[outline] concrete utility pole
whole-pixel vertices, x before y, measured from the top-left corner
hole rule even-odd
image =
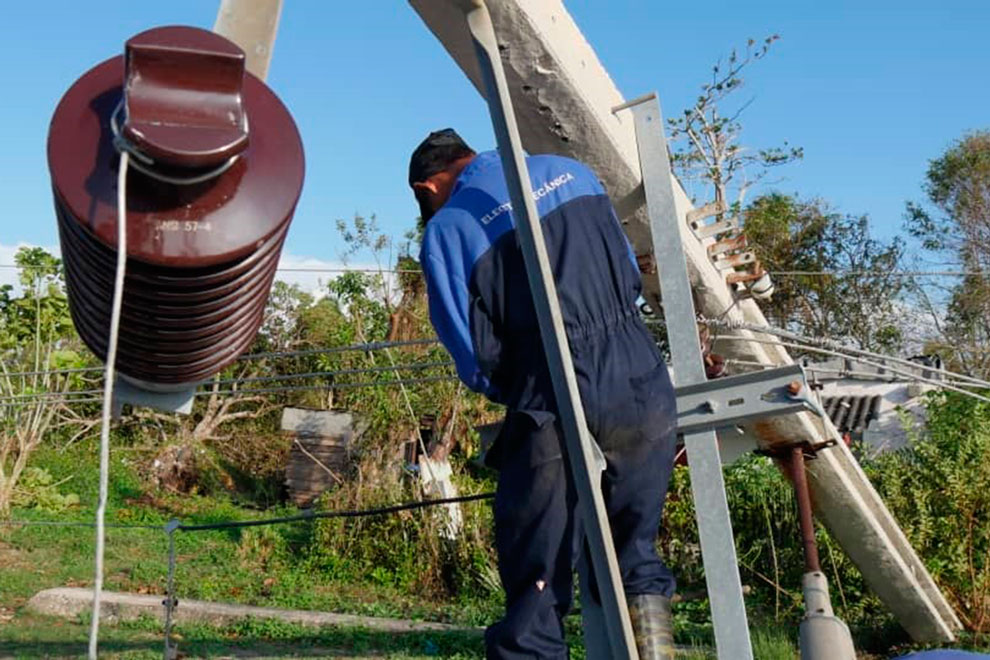
[[[610,109],[625,101],[560,0],[489,0],[489,7],[524,146],[530,153],[557,153],[585,161],[604,181],[638,255],[653,251],[649,227],[643,208],[644,194],[639,172],[635,134],[631,117],[611,115]],[[806,469],[817,513],[872,587],[915,641],[951,641],[961,624],[873,487],[827,418],[823,423],[804,413],[754,423],[747,428],[766,447],[802,441],[817,444],[829,438],[840,442],[809,463]],[[765,318],[753,300],[735,301],[722,276],[708,258],[704,244],[682,223],[680,237],[700,314],[765,325]],[[455,0],[410,0],[412,6],[484,96],[485,92],[474,50]],[[775,366],[792,362],[783,348],[734,341],[726,350],[728,356]],[[678,183],[674,183],[677,216],[684,218],[693,207]],[[643,285],[653,305],[658,304],[657,278],[646,278]]]

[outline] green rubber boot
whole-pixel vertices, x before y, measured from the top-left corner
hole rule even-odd
[[[657,594],[639,594],[627,596],[627,602],[636,644],[640,660],[673,660],[675,656],[673,637],[673,625],[670,598]]]

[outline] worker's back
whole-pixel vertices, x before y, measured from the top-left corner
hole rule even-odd
[[[460,375],[470,385],[514,409],[554,412],[555,406],[532,297],[512,219],[511,208],[498,153],[490,152],[478,155],[461,174],[446,205],[429,221],[423,244],[424,266],[449,278],[449,289],[441,277],[430,277],[431,305],[444,304],[447,317],[452,307],[458,308],[465,322],[456,328],[442,328],[435,313],[434,322],[457,362]],[[532,185],[582,394],[592,430],[597,407],[619,408],[639,390],[671,400],[669,379],[651,337],[638,317],[636,303],[641,286],[636,263],[609,201],[597,178],[580,162],[557,156],[534,156],[527,159]],[[458,298],[466,283],[467,300]],[[464,347],[466,354],[458,355],[457,345]],[[451,341],[451,334],[466,335]]]

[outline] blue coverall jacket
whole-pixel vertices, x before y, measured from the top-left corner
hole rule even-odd
[[[572,570],[583,536],[574,512],[575,496],[564,463],[555,400],[499,156],[495,151],[477,155],[459,175],[448,202],[427,222],[420,259],[426,278],[432,324],[455,361],[462,382],[508,408],[507,418],[487,460],[501,471],[494,510],[500,574],[506,593],[506,616],[486,633],[489,658],[567,657],[560,618],[570,606]],[[589,429],[605,454],[608,465],[602,484],[626,593],[672,593],[675,581],[656,555],[654,544],[673,460],[675,417],[674,397],[667,369],[636,308],[642,285],[636,262],[609,200],[596,176],[583,164],[564,157],[546,155],[527,157],[533,195],[541,221]]]

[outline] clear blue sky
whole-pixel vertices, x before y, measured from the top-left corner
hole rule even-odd
[[[656,89],[668,114],[690,104],[713,61],[746,40],[777,32],[782,37],[767,59],[748,72],[744,94],[756,98],[745,117],[747,144],[758,147],[786,140],[805,147],[805,160],[780,171],[779,190],[826,198],[844,212],[870,214],[876,233],[887,238],[900,231],[904,200],[918,197],[926,163],[966,130],[990,127],[990,3],[985,0],[816,1],[800,0],[689,3],[654,0],[574,0],[565,3],[626,98]],[[334,261],[341,251],[333,220],[375,212],[383,229],[397,237],[410,227],[417,212],[405,184],[409,150],[431,129],[452,124],[478,150],[494,146],[485,106],[457,67],[407,4],[400,0],[286,0],[268,82],[295,114],[307,151],[307,181],[286,248],[290,254]],[[0,220],[0,247],[22,243],[57,245],[44,152],[48,120],[60,96],[77,77],[98,62],[119,52],[128,36],[155,25],[182,23],[211,28],[218,3],[213,0],[21,0],[5,4],[5,91],[0,108],[3,156],[0,160],[0,187],[5,203]]]

